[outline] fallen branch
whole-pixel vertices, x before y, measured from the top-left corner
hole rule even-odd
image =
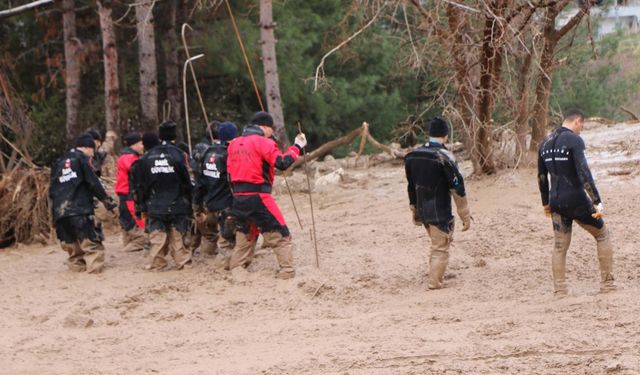
[[[629,114],[631,116],[633,121],[640,121],[640,118],[635,113],[628,109],[623,106],[620,106],[620,109],[625,112]]]
[[[9,17],[21,14],[39,6],[48,5],[55,2],[53,0],[39,0],[24,5],[8,9],[0,12],[0,19]]]

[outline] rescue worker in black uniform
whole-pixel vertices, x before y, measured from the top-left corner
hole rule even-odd
[[[172,122],[163,122],[159,128],[159,136],[161,144],[152,148],[134,164],[134,173],[137,185],[135,194],[137,214],[146,219],[146,227],[149,234],[151,263],[145,269],[152,270],[163,270],[168,264],[165,256],[170,253],[176,264],[176,268],[180,270],[186,265],[191,263],[191,253],[185,249],[183,237],[190,228],[192,187],[188,165],[187,155],[172,143],[176,138],[176,124]]]
[[[99,273],[103,269],[105,256],[101,237],[96,231],[94,219],[94,197],[103,202],[106,209],[112,211],[117,207],[117,203],[108,195],[90,164],[95,148],[94,140],[90,134],[84,133],[77,139],[76,146],[55,163],[51,171],[51,177],[49,194],[52,204],[53,217],[57,236],[60,241],[62,249],[69,254],[67,264],[70,270],[78,272]]]
[[[545,214],[552,217],[555,241],[552,259],[552,268],[554,283],[554,294],[559,297],[567,296],[568,292],[565,274],[566,262],[566,254],[571,241],[572,225],[574,221],[592,235],[596,239],[601,278],[601,292],[607,292],[615,289],[613,274],[613,250],[608,230],[603,219],[603,205],[585,156],[585,143],[579,135],[583,128],[584,114],[576,109],[571,109],[565,114],[562,126],[550,134],[540,146],[538,161],[538,182]]]
[[[200,247],[200,252],[205,255],[214,255],[219,254],[219,264],[225,266],[233,248],[235,232],[230,230],[226,237],[219,235],[229,214],[233,201],[227,170],[228,143],[237,137],[238,133],[237,126],[230,122],[224,122],[219,125],[218,134],[220,143],[213,143],[203,154],[196,175],[196,183],[193,206],[196,221],[203,236]]]
[[[429,133],[430,141],[406,155],[405,160],[405,170],[408,183],[408,193],[414,224],[418,226],[424,225],[431,239],[431,248],[428,277],[428,289],[439,289],[443,287],[444,274],[448,263],[450,245],[453,239],[454,224],[455,220],[452,214],[451,195],[457,205],[457,211],[463,225],[462,231],[469,230],[471,218],[466,196],[463,178],[459,171],[453,154],[446,149],[445,144],[448,138],[449,126],[445,121],[439,118],[435,118],[430,122]]]
[[[212,145],[221,143],[220,142],[218,134],[219,121],[215,120],[208,124],[205,130],[205,136],[194,146],[191,154],[190,163],[193,175],[197,178],[200,172],[200,167],[204,158],[204,154]],[[203,244],[202,238],[203,233],[208,230],[204,227],[205,222],[194,217],[194,223],[191,234],[189,243],[189,247],[193,254],[202,253],[209,255],[213,255],[208,251],[212,248],[207,244]]]

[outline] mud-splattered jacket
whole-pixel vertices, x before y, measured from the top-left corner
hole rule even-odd
[[[188,166],[187,155],[176,146],[170,143],[165,142],[153,148],[134,164],[134,197],[137,212],[147,212],[150,216],[159,215],[191,215],[191,208],[192,186]]]
[[[206,150],[199,165],[199,173],[196,174],[196,183],[194,195],[194,205],[201,206],[205,206],[211,211],[220,211],[231,207],[233,200],[227,173],[227,150],[228,146],[225,144],[215,144]]]
[[[91,166],[89,157],[77,149],[72,149],[55,163],[51,171],[51,175],[49,193],[52,203],[53,219],[55,221],[65,217],[82,215],[92,215],[94,212],[94,197],[103,202],[107,198],[107,194],[102,184]]]
[[[430,142],[405,155],[405,170],[408,183],[408,192],[410,204],[415,206],[419,216],[425,224],[440,225],[444,226],[453,220],[451,198],[451,190],[462,198],[466,195],[463,178],[459,171],[453,154],[447,150],[445,146],[436,142]]]
[[[301,149],[296,145],[290,147],[283,153],[279,150],[275,141],[265,137],[261,129],[257,126],[249,126],[244,129],[242,136],[235,139],[229,144],[228,153],[227,168],[233,188],[233,194],[240,194],[271,193],[276,167],[280,170],[285,170],[291,166],[300,155]]]
[[[560,213],[566,216],[575,218],[579,217],[590,216],[595,210],[593,206],[599,204],[601,200],[585,156],[585,144],[581,137],[564,127],[560,127],[550,134],[540,146],[538,161],[538,181],[543,205],[550,205],[551,211]]]

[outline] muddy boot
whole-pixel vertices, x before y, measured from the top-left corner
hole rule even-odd
[[[171,255],[175,262],[177,270],[182,270],[186,266],[191,265],[192,260],[191,256],[191,252],[184,246],[183,234],[173,227],[172,227],[168,236],[168,244]]]
[[[200,248],[200,253],[204,256],[212,257],[216,255],[218,253],[217,242],[216,240],[213,240],[204,236],[203,236],[201,241]]]
[[[66,251],[69,255],[68,259],[66,263],[69,269],[74,272],[84,272],[86,269],[86,264],[84,258],[83,260],[84,253],[81,249],[79,243],[67,243],[61,242],[62,249]]]
[[[228,269],[232,270],[237,267],[241,266],[246,268],[251,262],[254,256],[255,240],[251,241],[249,235],[238,231],[236,234],[236,242],[230,257]]]
[[[127,232],[128,238],[128,242],[123,249],[124,252],[134,252],[143,250],[146,239],[145,233],[137,227]]]
[[[151,263],[145,267],[145,269],[155,271],[164,269],[168,264],[165,258],[168,251],[168,238],[167,233],[161,230],[158,230],[151,233],[149,237],[150,245],[150,251],[149,255],[151,259]]]
[[[452,234],[441,231],[436,225],[427,225],[427,230],[431,239],[431,251],[428,276],[428,289],[441,289],[443,286],[444,275],[449,259],[449,248],[452,238]]]
[[[613,250],[608,229],[605,224],[601,229],[588,225],[585,225],[580,223],[580,225],[594,237],[597,243],[597,251],[600,269],[601,280],[600,289],[601,294],[616,290],[617,288],[614,282],[613,271]]]
[[[263,234],[264,242],[263,247],[268,248],[272,248],[276,256],[280,268],[276,274],[276,278],[281,279],[289,279],[295,277],[295,271],[293,267],[293,244],[290,236],[284,238],[280,232],[268,232]]]
[[[229,269],[230,254],[232,253],[234,245],[233,243],[225,239],[224,237],[220,236],[217,243],[217,253],[214,259],[214,263],[213,265],[215,269]]]
[[[102,243],[93,241],[88,239],[86,239],[81,242],[80,246],[84,254],[83,259],[85,260],[87,273],[99,273],[103,270],[104,266],[105,254],[105,249]]]
[[[572,234],[572,221],[557,213],[552,213],[552,220],[554,232],[554,246],[552,256],[552,271],[554,287],[554,296],[557,298],[562,298],[568,296],[568,289],[566,279],[566,255],[571,242]]]

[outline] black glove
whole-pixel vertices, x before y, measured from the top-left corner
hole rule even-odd
[[[108,196],[103,200],[104,207],[109,211],[113,211],[116,207],[117,209],[118,205],[112,197]]]

